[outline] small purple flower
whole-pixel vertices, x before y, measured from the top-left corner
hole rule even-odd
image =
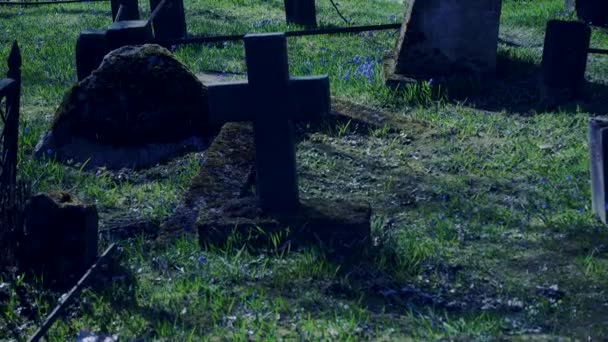
[[[344,80],[349,80],[351,77],[351,72],[350,70],[346,70],[348,71],[343,75],[341,79]]]
[[[207,260],[205,256],[203,255],[201,255],[197,260],[198,263],[201,264],[206,263]]]
[[[549,208],[548,204],[544,203],[542,206],[542,208],[546,210],[547,209]]]
[[[50,148],[46,150],[47,155],[49,155],[49,156],[53,154],[53,150]]]
[[[546,182],[546,179],[544,177],[540,177],[538,181],[540,182],[538,183],[542,183],[541,184]]]

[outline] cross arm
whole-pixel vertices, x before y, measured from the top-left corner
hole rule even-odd
[[[294,120],[299,121],[310,121],[318,119],[329,114],[331,109],[329,80],[328,76],[309,76],[305,77],[295,77],[290,79],[290,112]]]
[[[310,76],[308,77],[294,77],[289,80],[289,103],[285,115],[297,121],[314,120],[330,113],[330,93],[329,78],[325,76]],[[207,85],[208,104],[211,124],[218,125],[231,121],[251,121],[256,117],[251,107],[253,103],[247,81],[237,81],[233,82],[225,82]]]
[[[212,125],[219,125],[233,121],[249,121],[253,120],[253,113],[251,112],[248,85],[247,81],[234,81],[232,82],[224,82],[211,84],[207,85],[207,95],[210,121]]]

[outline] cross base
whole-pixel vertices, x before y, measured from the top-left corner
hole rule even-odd
[[[371,226],[370,222],[371,214],[371,208],[369,203],[361,201],[355,201],[320,199],[302,199],[298,210],[290,213],[277,213],[269,214],[262,211],[255,196],[248,196],[243,198],[230,200],[217,210],[200,212],[196,225],[199,233],[199,242],[202,246],[225,243],[232,233],[237,233],[244,237],[247,244],[254,247],[266,245],[272,247],[271,236],[275,234],[281,237],[281,242],[285,244],[282,248],[287,248],[288,243],[291,250],[304,246],[313,245],[319,245],[331,254],[348,257],[356,256],[370,245]]]

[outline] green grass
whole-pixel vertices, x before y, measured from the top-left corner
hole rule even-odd
[[[549,113],[536,107],[531,75],[540,63],[545,21],[565,17],[562,0],[520,1],[504,0],[500,36],[523,47],[499,46],[499,54],[507,63],[505,80],[494,85],[490,92],[458,102],[435,94],[427,82],[395,93],[384,86],[379,59],[394,47],[397,32],[289,38],[290,68],[292,75],[329,74],[332,96],[401,113],[412,125],[361,130],[353,120],[307,134],[297,147],[302,196],[355,197],[369,199],[373,208],[374,250],[357,265],[338,265],[314,249],[288,253],[275,247],[259,254],[241,248],[243,241],[237,237],[226,245],[202,251],[193,236],[165,245],[140,237],[126,244],[114,285],[92,287],[49,332],[49,341],[73,340],[80,329],[119,335],[121,339],[172,340],[429,340],[448,339],[483,340],[514,336],[554,339],[563,337],[603,339],[608,335],[608,231],[591,214],[588,147],[586,137],[589,99]],[[122,181],[114,171],[92,171],[33,160],[30,155],[40,134],[46,130],[64,93],[75,83],[74,46],[79,30],[109,26],[109,3],[87,4],[20,8],[0,7],[0,56],[7,56],[11,40],[17,39],[23,51],[23,91],[19,173],[38,191],[65,190],[99,207],[102,226],[113,218],[129,216],[144,217],[159,222],[172,212],[198,169],[200,155],[194,153],[167,165],[128,174],[129,181]],[[283,24],[282,0],[240,0],[220,1],[186,1],[189,33],[199,35],[226,34],[297,29]],[[34,290],[36,285],[6,276],[8,299],[0,304],[0,340],[14,338],[15,330],[31,333],[56,302],[58,294]],[[194,71],[216,70],[243,73],[245,69],[242,43],[227,43],[220,46],[190,46],[178,48],[176,56]],[[395,1],[340,1],[340,11],[356,25],[400,21],[404,6]],[[608,77],[608,58],[590,55],[587,76],[597,85],[590,88],[590,100],[603,98]],[[317,0],[320,25],[344,25],[327,0]],[[608,34],[595,29],[591,46],[608,48]],[[557,285],[563,296],[554,298],[538,289]],[[362,63],[371,64],[369,79],[356,73]],[[34,294],[22,301],[22,288]],[[0,62],[0,73],[6,73],[6,65]]]

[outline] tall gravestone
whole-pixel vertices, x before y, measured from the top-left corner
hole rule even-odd
[[[495,72],[497,56],[498,36],[502,0],[407,0],[405,15],[397,43],[395,52],[391,58],[388,73],[389,82],[392,76],[427,80],[434,77],[449,76],[458,73],[472,74],[481,77],[491,75]]]

